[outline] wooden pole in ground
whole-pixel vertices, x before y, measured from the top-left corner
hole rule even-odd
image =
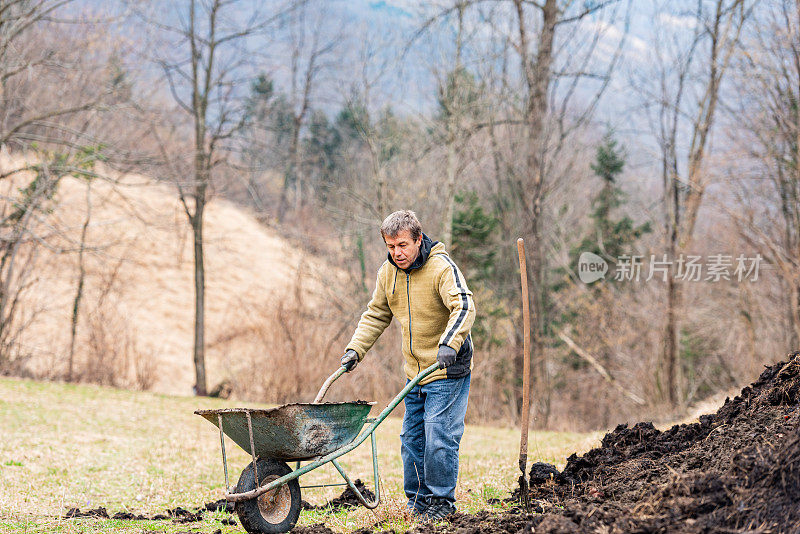
[[[521,280],[523,313],[523,375],[522,412],[520,422],[521,431],[519,465],[522,474],[519,481],[521,494],[526,511],[530,511],[528,480],[526,471],[527,467],[528,433],[529,428],[530,394],[530,318],[526,262],[523,238],[519,238],[517,244],[519,259]]]

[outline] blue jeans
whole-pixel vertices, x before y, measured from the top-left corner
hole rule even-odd
[[[409,506],[421,510],[428,504],[431,498],[443,498],[452,503],[455,499],[455,489],[458,477],[459,446],[464,430],[464,421],[467,408],[470,382],[470,375],[455,379],[441,379],[412,389],[405,398],[405,412],[401,437],[401,454],[404,472],[404,489]]]

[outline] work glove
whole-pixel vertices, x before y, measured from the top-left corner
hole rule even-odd
[[[447,345],[440,345],[438,350],[437,359],[440,365],[440,368],[446,368],[456,362],[457,351],[449,346]]]
[[[354,349],[348,349],[342,357],[341,360],[341,365],[346,368],[346,372],[350,372],[357,366],[358,362],[358,355]]]

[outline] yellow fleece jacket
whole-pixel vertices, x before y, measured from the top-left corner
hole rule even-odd
[[[425,234],[418,258],[408,270],[400,269],[389,259],[379,268],[374,292],[366,310],[362,315],[356,330],[346,348],[356,350],[360,362],[394,317],[400,322],[402,329],[402,351],[405,361],[404,369],[408,379],[413,379],[418,373],[436,362],[439,345],[448,345],[457,351],[456,362],[447,368],[438,370],[424,379],[421,384],[444,378],[458,378],[468,375],[472,368],[473,346],[470,333],[476,311],[472,295],[461,272],[446,252],[443,243],[433,243]]]

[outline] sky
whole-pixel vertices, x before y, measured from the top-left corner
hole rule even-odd
[[[299,56],[297,84],[301,83],[311,44],[337,42],[334,49],[317,60],[321,68],[313,98],[315,107],[333,116],[354,92],[364,93],[366,86],[373,111],[390,104],[395,113],[425,120],[435,111],[437,85],[454,63],[456,20],[454,16],[442,19],[421,31],[424,22],[453,3],[449,0],[309,0],[302,36],[304,45]],[[693,21],[686,13],[695,2],[688,0],[619,0],[616,11],[610,9],[588,16],[576,24],[560,27],[562,41],[556,44],[558,56],[554,70],[577,70],[603,74],[624,38],[622,53],[611,82],[598,104],[593,118],[599,129],[611,126],[623,136],[636,137],[651,126],[642,112],[643,96],[633,87],[647,77],[652,64],[654,36],[663,34],[667,39],[675,32],[690,33]],[[288,30],[288,24],[274,24],[265,34],[250,39],[245,48],[230,52],[241,64],[239,91],[248,91],[248,79],[263,71],[274,79],[279,90],[290,93],[292,84],[290,42],[299,40],[299,33]],[[508,23],[496,24],[494,33],[486,17],[507,15],[513,21],[512,2],[483,2],[468,10],[463,23],[467,37],[464,52],[464,65],[478,75],[500,70],[503,61],[498,53],[497,32],[502,31],[516,39],[516,34]],[[576,88],[569,107],[573,113],[580,113],[592,100],[601,83],[584,78]],[[145,0],[120,0],[110,3],[99,0],[79,0],[77,4],[124,14],[131,6],[149,5]],[[177,3],[151,0],[152,10],[164,24],[177,24],[181,18]],[[244,20],[251,11],[238,8],[243,6],[269,13],[276,0],[242,0],[232,16]],[[141,31],[141,19],[123,17],[119,32]],[[576,62],[596,34],[597,42],[591,61],[585,65]],[[507,64],[512,77],[519,72],[519,58],[513,53],[508,55]],[[554,105],[570,87],[566,78],[556,89]],[[530,8],[530,31],[534,34],[538,18]],[[146,58],[149,51],[144,47],[139,57]],[[580,9],[585,2],[573,2]]]
[[[452,62],[455,48],[456,20],[452,16],[421,31],[423,22],[453,3],[447,0],[310,0],[306,14],[306,49],[315,34],[321,41],[338,39],[341,44],[329,58],[331,63],[326,70],[327,94],[319,95],[326,107],[334,105],[350,92],[348,85],[362,81],[365,76],[375,84],[375,102],[391,100],[400,112],[425,114],[434,106],[437,80]],[[655,25],[678,26],[692,22],[680,14],[679,7],[686,0],[672,0],[675,12],[653,17],[653,1],[620,0],[619,6],[631,5],[628,19],[620,13],[612,19],[605,13],[588,17],[577,25],[578,31],[571,35],[571,41],[580,41],[598,30],[602,30],[595,55],[598,64],[611,59],[621,38],[625,37],[624,59],[627,66],[647,61],[648,41]],[[262,40],[252,39],[250,53],[252,71],[266,71],[288,90],[291,84],[289,72],[291,49],[279,44],[287,41],[288,33],[278,24]],[[483,16],[489,8],[512,15],[511,2],[484,2],[469,10],[465,20],[465,30],[468,36],[464,61],[479,70],[486,62],[490,29]],[[78,0],[77,5],[109,10],[117,14],[129,11],[131,6],[149,5],[147,1],[119,0],[110,3],[103,0]],[[162,23],[176,24],[181,16],[176,2],[151,0],[152,11]],[[278,3],[273,0],[243,0],[240,4],[267,13]],[[623,78],[618,76],[614,93],[618,95],[625,90]],[[370,71],[365,73],[363,56],[372,52]],[[237,8],[243,20],[249,11]],[[536,23],[536,17],[531,16],[530,27]],[[124,24],[142,22],[128,19]],[[579,8],[585,2],[574,2]]]

